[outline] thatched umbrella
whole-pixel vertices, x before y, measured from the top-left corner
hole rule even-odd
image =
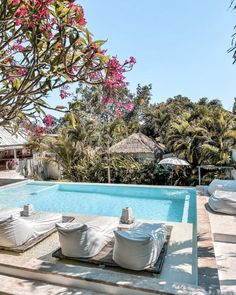
[[[160,154],[164,154],[166,149],[165,150],[165,146],[160,143],[153,140],[145,135],[141,133],[135,133],[124,139],[116,144],[113,145],[108,151],[112,154],[121,154],[132,155],[136,156],[140,158],[154,158],[154,156]]]

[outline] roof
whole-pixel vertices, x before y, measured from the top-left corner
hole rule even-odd
[[[124,154],[153,154],[157,152],[158,151],[164,153],[165,149],[165,146],[160,143],[155,141],[152,139],[141,133],[135,133],[131,135],[128,138],[124,139],[111,147],[110,150],[111,153]]]
[[[12,134],[4,128],[5,127],[0,126],[0,150],[13,149],[18,148],[22,148],[26,143],[27,145],[27,139],[22,136],[23,135],[17,134]]]

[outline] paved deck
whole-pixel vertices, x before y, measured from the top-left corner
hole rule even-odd
[[[2,170],[4,171],[0,171],[0,179],[10,180],[14,180],[14,179],[18,180],[21,179],[25,179],[25,177],[14,170]]]
[[[0,251],[0,268],[8,266],[34,271],[41,270],[55,273],[60,270],[60,274],[64,276],[73,274],[73,277],[81,273],[92,273],[94,278],[100,277],[101,281],[107,280],[109,282],[118,278],[122,281],[127,281],[127,276],[130,284],[135,288],[137,287],[137,283],[143,282],[147,289],[152,290],[164,289],[169,290],[167,286],[172,286],[171,289],[174,292],[183,288],[189,291],[182,294],[204,294],[204,292],[197,289],[197,276],[196,253],[196,248],[193,239],[193,229],[192,224],[175,223],[169,223],[173,225],[171,237],[165,262],[160,276],[138,272],[137,273],[126,271],[120,272],[113,268],[106,267],[105,270],[92,265],[78,262],[73,264],[69,261],[60,262],[51,256],[52,252],[59,247],[58,237],[57,233],[52,235],[48,238],[31,249],[22,254],[15,254],[11,252],[4,251]],[[80,215],[76,217],[78,222],[84,222],[99,217],[84,215]],[[106,217],[109,219],[119,219],[112,217]],[[185,284],[189,287],[183,287]],[[190,292],[194,289],[193,293]]]
[[[231,295],[236,294],[236,239],[236,216],[216,213],[211,210],[207,204],[205,206],[207,215],[209,220],[212,234],[218,272],[221,294],[227,294]],[[207,203],[208,196],[205,196],[205,202]]]
[[[73,295],[104,295],[104,293],[100,293],[81,289],[62,286],[42,282],[34,280],[26,279],[22,279],[15,277],[0,275],[0,294],[4,294],[4,295],[8,294],[17,295],[50,295]]]
[[[209,219],[205,206],[207,201],[205,196],[198,194],[197,201],[197,218],[198,240],[198,285],[205,288],[207,290],[212,294],[216,294],[219,293],[220,287],[217,267],[211,230]]]

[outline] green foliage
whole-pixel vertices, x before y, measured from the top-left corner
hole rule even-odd
[[[88,87],[78,89],[78,97],[71,103],[70,108],[71,113],[63,118],[63,124],[58,138],[50,146],[50,150],[57,155],[57,160],[63,168],[65,177],[74,181],[91,182],[108,182],[108,163],[111,170],[111,182],[116,183],[125,183],[165,185],[171,183],[177,185],[197,185],[197,166],[210,164],[219,165],[230,165],[230,155],[232,147],[236,145],[236,115],[223,109],[219,100],[210,101],[206,98],[201,98],[197,103],[193,103],[189,98],[179,95],[159,104],[150,104],[151,86],[138,86],[135,94],[130,93],[127,88],[120,91],[120,100],[130,99],[135,107],[132,112],[124,114],[122,118],[115,119],[111,109],[107,111],[101,103],[101,93],[98,87]],[[110,159],[108,153],[109,147],[127,137],[138,130],[155,139],[165,144],[169,152],[187,160],[191,164],[191,168],[178,168],[174,170],[164,170],[156,160],[150,161],[141,161],[129,156],[112,155]],[[212,173],[206,173],[203,177],[207,182]]]

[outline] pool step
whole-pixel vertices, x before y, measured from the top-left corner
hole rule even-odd
[[[99,293],[91,291],[81,289],[62,286],[56,285],[34,280],[26,279],[24,279],[12,276],[0,275],[0,279],[1,283],[0,288],[0,294],[25,295],[48,295],[46,294],[55,295],[62,295],[60,294],[69,295],[73,294],[76,295],[101,295],[105,293]]]

